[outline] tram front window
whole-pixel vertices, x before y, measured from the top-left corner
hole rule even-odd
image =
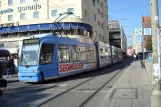
[[[22,51],[21,60],[21,64],[22,66],[26,66],[29,65],[27,66],[36,65],[38,64],[38,58],[39,48],[39,44],[33,44],[31,45],[24,45]]]

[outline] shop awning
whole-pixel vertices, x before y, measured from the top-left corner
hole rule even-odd
[[[70,30],[70,23],[64,23],[63,30]]]
[[[71,23],[71,28],[74,29],[78,29],[78,23]]]
[[[24,25],[25,26],[19,26],[19,28],[18,32],[27,32],[28,30],[28,26]]]
[[[50,30],[50,24],[40,24],[40,30]]]
[[[79,23],[79,29],[84,30],[85,28],[84,29],[84,24],[83,23]]]
[[[54,23],[53,25],[52,23],[51,30],[60,30],[62,27],[62,23]]]
[[[92,27],[88,24],[85,24],[85,29],[88,31],[92,31]]]
[[[28,31],[37,31],[39,27],[38,28],[38,24],[33,24],[35,25],[29,25],[29,27]]]
[[[0,34],[3,34],[8,33],[8,28],[0,28]]]
[[[9,27],[8,32],[9,33],[13,33],[18,31],[18,27],[16,26],[12,26],[14,27]]]

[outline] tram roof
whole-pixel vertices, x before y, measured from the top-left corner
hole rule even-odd
[[[40,38],[41,40],[46,39],[56,40],[57,43],[66,44],[76,45],[77,44],[93,44],[93,40],[89,39],[79,38],[74,38],[60,37],[56,36],[52,33],[46,33],[42,34],[33,35],[29,38]]]

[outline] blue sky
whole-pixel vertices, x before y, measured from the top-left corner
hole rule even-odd
[[[109,20],[117,20],[123,25],[125,33],[126,33],[127,40],[127,44],[128,46],[132,45],[132,39],[131,39],[132,35],[132,33],[135,29],[136,28],[140,28],[142,27],[141,18],[142,13],[145,16],[149,16],[151,15],[150,4],[150,0],[108,0],[108,4],[109,8],[108,6],[109,11],[108,9],[109,15]],[[160,16],[161,14],[161,0],[158,0],[159,8],[160,13],[159,11]],[[160,17],[160,23],[161,21],[161,15]],[[126,20],[121,20],[123,19],[128,19]],[[129,37],[127,36],[131,36],[131,37]]]

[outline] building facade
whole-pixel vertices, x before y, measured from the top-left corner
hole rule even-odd
[[[133,51],[132,46],[131,46],[127,48],[127,54],[128,56],[132,56],[133,55]]]
[[[108,23],[107,12],[108,14],[107,0],[0,0],[0,47],[3,48],[9,49],[11,53],[17,53],[17,49],[19,42],[20,41],[25,38],[28,38],[30,35],[35,34],[61,31],[63,36],[64,35],[68,35],[68,37],[75,38],[79,37],[90,38],[94,40],[100,41],[102,42],[109,43]],[[68,16],[59,22],[59,24],[54,22],[59,16],[60,13],[64,13],[65,12],[71,12],[74,14]],[[59,18],[63,18],[63,16]]]
[[[118,20],[109,20],[108,23],[108,28],[111,29],[115,29],[120,28],[120,24],[119,24]]]
[[[109,32],[109,36],[110,40],[109,38],[110,42],[110,45],[117,46],[115,47],[121,48],[124,53],[127,53],[127,42],[126,35],[122,26],[123,25],[119,25],[119,22],[115,20],[110,20],[112,21],[108,21]]]
[[[142,19],[142,24],[143,28],[151,28],[151,16],[143,16]]]
[[[137,43],[135,32],[133,32],[132,35],[132,47],[135,52],[135,54],[140,53],[138,52],[142,52],[142,43]]]
[[[145,28],[151,28],[151,16],[143,16],[142,19],[142,27]],[[144,46],[147,44],[148,40],[148,36],[153,36],[151,35],[144,35]],[[146,48],[145,49],[146,51]]]

